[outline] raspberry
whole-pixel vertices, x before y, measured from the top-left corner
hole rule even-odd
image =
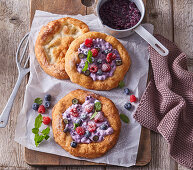
[[[95,123],[90,121],[89,123],[88,121],[88,131],[93,132],[96,130],[96,124]]]
[[[93,43],[91,38],[89,38],[85,40],[85,46],[87,47],[91,47]]]
[[[40,105],[38,109],[38,112],[42,114],[44,114],[45,113],[45,109],[44,105]]]
[[[116,59],[116,55],[113,53],[108,53],[106,59],[107,62],[110,63],[112,62],[112,60]]]
[[[112,60],[115,60],[116,59],[116,55],[113,53],[112,57],[111,55]]]
[[[101,69],[102,69],[103,72],[107,72],[111,70],[111,68],[110,64],[105,64],[107,63],[103,64]]]
[[[100,112],[95,116],[94,120],[97,124],[97,122],[102,122],[104,119],[103,114]]]
[[[76,128],[76,132],[80,135],[84,135],[85,133],[85,132],[84,128],[79,126],[79,127]]]
[[[137,99],[136,98],[134,95],[131,95],[130,98],[130,102],[136,102]]]
[[[96,49],[92,49],[91,52],[92,52],[92,56],[95,57],[98,55],[98,50]]]
[[[51,121],[50,117],[43,117],[43,123],[46,125],[48,125]]]
[[[98,67],[96,65],[92,64],[89,69],[90,72],[92,73],[96,73],[98,71]]]
[[[85,106],[85,111],[89,113],[93,111],[94,107],[94,104],[89,104]]]
[[[76,108],[72,108],[70,111],[70,114],[74,117],[78,117],[79,114],[78,113]]]

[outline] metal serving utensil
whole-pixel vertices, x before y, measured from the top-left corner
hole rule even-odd
[[[20,43],[17,50],[16,55],[16,62],[19,74],[18,73],[18,78],[14,88],[3,111],[0,116],[0,128],[4,128],[7,125],[11,109],[18,90],[22,81],[24,77],[30,70],[29,66],[27,69],[27,65],[29,60],[29,54],[27,57],[26,61],[23,63],[25,63],[23,67],[21,65],[23,59],[27,50],[27,49],[29,42],[28,38],[29,34],[28,32],[23,38]],[[20,53],[21,49],[22,46],[25,41],[26,39],[26,43],[22,52],[20,59],[18,58]]]

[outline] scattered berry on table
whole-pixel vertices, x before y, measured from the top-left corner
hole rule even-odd
[[[72,146],[70,147],[76,148],[77,147],[77,143],[74,141],[72,141],[70,145]]]
[[[48,125],[51,121],[50,117],[43,117],[43,123],[46,125]]]
[[[42,114],[44,114],[45,113],[45,109],[44,105],[40,105],[38,109],[38,112]]]
[[[89,113],[93,111],[94,107],[94,104],[91,103],[85,106],[85,111]]]
[[[125,88],[124,91],[125,94],[128,95],[130,94],[130,90],[127,88]]]
[[[78,99],[74,98],[72,101],[72,104],[78,104]]]
[[[124,105],[125,109],[130,110],[132,107],[131,103],[127,103]]]
[[[93,141],[98,141],[99,137],[100,136],[95,135],[94,137],[93,135]]]
[[[77,134],[82,135],[86,134],[85,133],[85,132],[84,128],[79,126],[79,127],[76,128],[76,130]]]
[[[45,105],[44,103],[45,108],[49,108],[50,106],[50,101],[45,101]]]
[[[88,138],[92,135],[91,134],[88,130],[86,131],[85,132],[85,137]]]
[[[87,115],[86,114],[82,114],[80,118],[84,120],[87,119]]]
[[[51,101],[51,96],[52,95],[49,94],[45,95],[44,99],[46,100],[44,101]]]
[[[78,113],[76,108],[72,108],[70,111],[70,114],[74,117],[78,117],[79,114]]]
[[[93,43],[92,38],[89,38],[85,40],[85,46],[87,47],[91,47]]]
[[[98,55],[98,50],[96,49],[92,49],[91,52],[92,52],[92,56],[95,57]]]
[[[88,131],[93,132],[96,130],[96,124],[94,122],[90,121],[89,123],[88,121]]]
[[[87,70],[83,73],[87,76],[91,75],[90,74],[90,71],[88,70]]]
[[[110,64],[104,63],[106,64],[103,64],[101,69],[102,69],[103,72],[107,72],[111,70],[111,68]]]
[[[105,123],[101,125],[100,129],[102,130],[106,130],[108,127],[106,123]]]
[[[95,116],[94,120],[97,124],[97,122],[102,122],[104,119],[103,114],[101,112],[97,112],[99,113]]]
[[[98,69],[97,74],[97,75],[101,76],[103,73],[101,69]]]
[[[80,119],[76,119],[75,123],[79,125],[83,124],[82,123],[82,120]]]
[[[98,69],[97,65],[93,64],[92,64],[89,69],[89,70],[91,73],[95,73],[99,70]]]
[[[137,99],[136,99],[135,95],[131,95],[130,98],[130,102],[136,102]]]
[[[35,103],[33,103],[32,108],[32,109],[37,111],[39,107],[39,104]]]

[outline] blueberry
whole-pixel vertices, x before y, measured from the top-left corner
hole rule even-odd
[[[45,105],[44,103],[45,107],[45,108],[49,108],[50,106],[50,101],[45,101]]]
[[[74,98],[72,101],[72,104],[78,104],[78,99]]]
[[[33,103],[32,108],[34,110],[38,110],[39,106],[37,103]]]
[[[97,62],[97,64],[102,64],[102,59],[98,59]]]
[[[70,145],[72,146],[70,147],[76,148],[77,147],[77,143],[74,141],[72,141]]]
[[[82,114],[80,118],[84,120],[87,119],[87,115],[86,114]]]
[[[118,66],[122,65],[122,60],[118,59],[116,61],[116,65]]]
[[[98,69],[97,74],[97,75],[101,76],[103,73],[101,69]]]
[[[91,75],[90,74],[90,71],[88,70],[87,70],[83,73],[87,76]]]
[[[81,53],[79,53],[78,56],[81,60],[82,59],[86,57],[85,54]]]
[[[51,96],[52,95],[49,94],[45,95],[44,99],[46,100],[44,101],[51,101]]]
[[[64,118],[66,119],[63,120],[65,124],[68,124],[68,119]]]
[[[75,123],[79,125],[83,124],[82,123],[82,120],[80,119],[76,119]]]
[[[130,90],[127,88],[125,88],[124,91],[125,94],[128,95],[130,94]]]
[[[108,128],[107,124],[102,124],[100,128],[102,130],[106,130]]]
[[[127,103],[124,105],[125,109],[130,110],[132,106],[131,103]]]
[[[69,130],[68,127],[70,125],[66,124],[64,129],[63,132],[65,133]]]
[[[99,137],[100,136],[95,135],[94,137],[93,135],[93,141],[96,141],[94,142],[98,141]]]
[[[85,137],[88,138],[91,136],[91,133],[88,131],[85,132]]]

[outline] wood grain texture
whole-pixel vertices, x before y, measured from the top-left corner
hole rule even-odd
[[[179,170],[187,170],[187,168],[176,164],[174,161],[170,160],[169,153],[169,147],[165,141],[160,135],[153,133],[151,134],[152,148],[152,161],[147,166],[143,167],[120,168],[114,167],[83,167],[79,166],[71,167],[31,167],[26,164],[24,160],[24,149],[13,141],[14,137],[14,130],[16,122],[16,117],[22,107],[25,83],[23,83],[18,93],[8,125],[5,129],[0,129],[0,169],[14,170],[35,169],[50,170],[54,169],[58,170],[63,169],[73,170],[94,169],[101,170],[106,169],[110,170],[116,169],[123,170],[121,169],[140,170],[168,170],[172,169]],[[0,0],[0,52],[1,50],[0,59],[1,59],[0,66],[0,95],[1,93],[0,102],[1,102],[0,109],[1,111],[3,109],[15,83],[17,78],[17,71],[15,61],[15,52],[18,44],[22,37],[29,29],[30,13],[29,15],[30,0]],[[155,32],[163,35],[171,40],[174,40],[182,50],[185,50],[189,58],[188,63],[189,68],[193,73],[192,45],[193,47],[192,34],[192,12],[193,0],[147,0],[146,21],[155,24]]]

